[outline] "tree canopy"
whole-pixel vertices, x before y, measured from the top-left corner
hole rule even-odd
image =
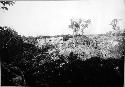
[[[0,1],[0,2],[2,5],[0,8],[6,10],[8,10],[7,4],[9,6],[13,6],[15,3],[15,1]]]

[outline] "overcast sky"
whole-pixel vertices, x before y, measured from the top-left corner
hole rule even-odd
[[[111,21],[113,18],[117,18],[122,19],[121,26],[124,27],[123,23],[125,23],[125,16],[124,18],[125,12],[125,4],[124,0],[82,0],[78,1],[16,1],[16,3],[11,8],[10,6],[8,11],[6,11],[0,10],[0,26],[2,26],[6,25],[11,27],[15,29],[19,34],[27,36],[47,35],[72,34],[72,29],[70,29],[69,30],[68,25],[70,25],[70,19],[72,18],[76,18],[91,19],[92,21],[92,22],[89,26],[89,28],[85,30],[85,34],[93,34],[104,33],[112,29],[113,28],[109,25]]]

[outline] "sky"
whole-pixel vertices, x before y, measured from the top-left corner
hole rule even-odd
[[[98,34],[107,32],[111,30],[113,30],[112,29],[111,25],[109,25],[112,19],[116,18],[121,19],[120,23],[121,28],[124,28],[125,26],[125,18],[124,13],[125,15],[125,4],[124,0],[80,0],[78,1],[15,1],[17,2],[13,5],[15,6],[10,6],[8,11],[3,11],[5,10],[0,9],[0,26],[9,26],[16,30],[19,33],[17,34],[28,36],[48,35],[54,35],[69,34],[73,34],[72,29],[71,29],[67,26],[70,25],[70,19],[74,18],[77,19],[81,18],[84,19],[90,19],[93,21],[92,22],[87,29],[84,30],[84,33],[87,34]]]

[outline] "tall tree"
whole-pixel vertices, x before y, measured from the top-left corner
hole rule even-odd
[[[113,30],[119,30],[120,28],[118,25],[118,23],[120,19],[113,19],[110,24],[112,26]]]
[[[81,31],[82,29],[81,33],[82,31],[82,38],[83,36],[83,32],[84,34],[83,30],[87,28],[88,28],[88,26],[91,22],[91,20],[89,18],[88,20],[84,20],[80,19],[81,20],[80,27]]]
[[[9,6],[13,6],[15,3],[15,1],[10,0],[12,1],[3,1],[5,0],[1,1],[0,2],[2,5],[0,8],[6,10],[8,10],[7,4]]]
[[[71,19],[71,25],[69,25],[69,29],[70,27],[73,31],[73,36],[74,42],[74,46],[76,46],[76,38],[75,38],[77,35],[80,28],[80,25],[79,25],[81,21],[78,21]]]
[[[77,36],[79,30],[81,29],[82,31],[82,38],[83,36],[83,30],[87,28],[88,28],[88,26],[91,22],[91,20],[89,19],[86,20],[78,19],[77,20],[73,19],[75,20],[71,19],[71,25],[69,25],[69,28],[73,29],[73,36],[75,47],[76,45],[76,40],[75,36]]]

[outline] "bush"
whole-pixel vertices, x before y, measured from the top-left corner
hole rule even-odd
[[[11,60],[12,57],[20,53],[21,51],[22,53],[22,44],[23,42],[21,38],[16,31],[15,31],[10,28],[5,26],[6,27],[0,27],[0,51],[1,55],[0,55],[2,59],[2,61],[7,61],[5,62],[10,61],[14,60],[13,59]]]

